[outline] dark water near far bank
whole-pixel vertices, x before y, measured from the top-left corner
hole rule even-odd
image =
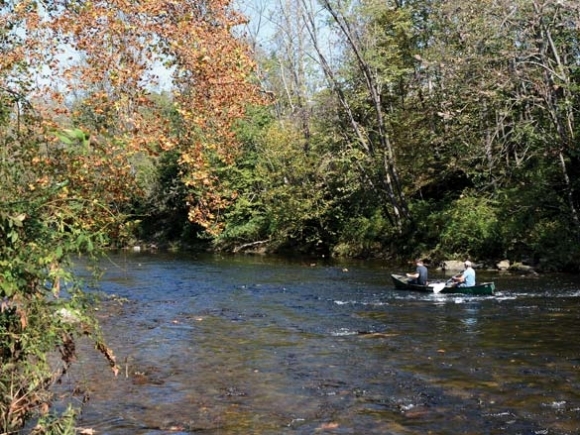
[[[572,276],[525,278],[478,274],[478,281],[493,279],[499,292],[493,297],[419,294],[393,290],[388,274],[401,271],[380,262],[327,264],[252,257],[189,257],[161,254],[126,254],[110,258],[100,290],[112,297],[98,313],[109,345],[115,350],[121,371],[115,379],[100,356],[87,347],[67,381],[90,395],[78,425],[103,434],[222,434],[393,434],[580,434],[580,277]]]

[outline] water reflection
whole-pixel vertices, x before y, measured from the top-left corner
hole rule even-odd
[[[231,434],[330,433],[353,434],[477,434],[531,433],[577,434],[580,418],[580,376],[577,327],[580,316],[578,286],[565,278],[557,288],[551,288],[552,279],[518,280],[494,277],[500,292],[494,297],[419,294],[393,290],[388,277],[392,271],[382,263],[323,264],[242,257],[186,257],[142,254],[115,257],[108,264],[101,291],[114,296],[99,312],[106,336],[123,367],[121,375],[115,379],[87,344],[68,384],[80,385],[91,395],[79,424],[110,435],[185,433]]]

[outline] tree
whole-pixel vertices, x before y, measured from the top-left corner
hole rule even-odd
[[[362,178],[385,199],[386,205],[385,209],[394,227],[400,231],[405,223],[410,217],[406,199],[401,184],[396,164],[394,146],[384,102],[384,90],[399,78],[404,71],[395,69],[389,71],[378,68],[376,49],[380,35],[371,27],[363,30],[371,17],[365,16],[365,10],[357,8],[357,1],[345,4],[325,0],[320,3],[331,18],[337,33],[341,36],[345,55],[344,59],[354,70],[358,81],[356,86],[360,86],[352,93],[346,88],[340,76],[345,71],[333,70],[316,35],[316,20],[303,1],[308,26],[308,30],[312,38],[315,49],[330,87],[338,99],[350,131],[349,136],[369,159],[370,165],[364,164],[360,166]],[[362,92],[371,104],[363,117],[355,108],[357,103],[355,99],[358,92]],[[402,14],[395,14],[389,24],[399,32],[406,32],[402,20],[407,18]],[[374,175],[372,167],[376,165],[378,173]],[[393,56],[399,56],[403,52],[393,52]]]
[[[7,20],[27,27],[21,56],[30,77],[37,77],[41,86],[36,90],[35,99],[43,99],[50,104],[41,107],[48,125],[59,119],[74,118],[78,128],[92,132],[94,138],[116,148],[126,158],[143,151],[154,153],[172,149],[180,150],[183,181],[192,189],[190,200],[191,208],[190,217],[210,229],[217,218],[217,210],[229,201],[219,194],[219,182],[212,172],[213,159],[228,161],[236,152],[236,141],[231,129],[238,118],[243,117],[246,105],[261,101],[258,89],[252,82],[253,63],[250,59],[247,45],[233,33],[233,28],[245,20],[233,10],[230,1],[145,1],[136,3],[112,0],[107,2],[57,1],[41,3],[31,1],[6,3],[4,10],[11,10]],[[149,96],[152,88],[159,85],[173,90],[172,101],[181,118],[181,128],[177,131],[162,113],[152,116],[157,108]],[[71,96],[83,104],[71,106]],[[12,78],[21,74],[12,67]],[[84,113],[74,113],[81,107]],[[170,83],[161,83],[162,78]]]
[[[552,2],[507,2],[481,2],[467,6],[461,2],[435,2],[431,11],[431,38],[421,57],[421,74],[427,86],[423,98],[430,113],[437,139],[436,150],[444,159],[441,172],[442,176],[463,175],[463,187],[476,188],[470,192],[490,198],[500,198],[506,227],[507,246],[521,245],[534,225],[542,226],[545,219],[578,228],[577,196],[575,192],[577,182],[575,145],[570,140],[575,137],[575,115],[578,110],[574,90],[577,86],[577,68],[575,60],[578,44],[573,28],[578,19],[578,6],[572,3]]]

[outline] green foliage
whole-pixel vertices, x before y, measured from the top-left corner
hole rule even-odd
[[[75,424],[78,412],[71,405],[60,415],[55,415],[50,413],[42,416],[31,433],[31,435],[73,435],[77,434],[77,430]]]
[[[304,252],[327,251],[333,237],[333,229],[329,219],[332,214],[332,201],[326,198],[328,194],[323,183],[314,184],[318,168],[316,159],[317,155],[312,149],[306,151],[305,140],[301,131],[286,123],[274,122],[263,110],[255,112],[249,124],[239,125],[239,137],[243,139],[244,151],[241,156],[233,165],[225,166],[219,171],[224,187],[235,199],[224,215],[226,224],[225,229],[215,241],[216,248],[237,250],[243,247],[265,247],[269,250],[288,250]]]
[[[68,182],[67,177],[50,166],[38,163],[45,155],[43,142],[23,130],[4,133],[3,140],[12,146],[18,142],[18,152],[0,159],[0,178],[5,182],[0,194],[0,367],[0,433],[15,433],[31,420],[38,421],[37,433],[72,433],[71,413],[48,417],[53,397],[51,387],[66,371],[75,358],[75,339],[81,335],[90,335],[106,358],[114,365],[114,356],[102,341],[96,320],[91,316],[92,301],[82,292],[83,282],[72,271],[72,257],[81,254],[89,258],[98,255],[108,242],[111,229],[117,224],[111,211],[93,195],[85,197],[80,194],[88,191]],[[89,140],[80,129],[58,133],[62,144],[70,146]]]
[[[309,118],[287,113],[273,122],[264,111],[255,114],[239,131],[245,145],[243,154],[232,167],[223,168],[220,177],[237,198],[224,215],[226,228],[217,245],[226,249],[264,240],[275,246],[299,246],[306,251],[321,244],[334,255],[375,255],[385,249],[396,255],[428,255],[439,258],[459,257],[529,259],[536,262],[551,256],[554,267],[571,267],[564,257],[573,253],[576,236],[562,237],[567,226],[575,235],[580,233],[578,214],[580,176],[577,147],[573,142],[577,136],[580,78],[573,54],[578,52],[578,40],[572,33],[578,21],[577,7],[553,0],[537,5],[518,0],[514,9],[505,2],[481,2],[466,8],[461,0],[387,2],[375,0],[361,3],[326,2],[321,14],[333,10],[353,33],[358,53],[347,39],[336,41],[337,68],[326,72],[330,85],[310,97]],[[402,215],[401,234],[395,230]],[[401,208],[408,202],[410,214]],[[401,204],[398,215],[393,204]],[[271,74],[285,74],[269,68]],[[373,88],[381,95],[374,99]],[[541,6],[543,15],[533,10]]]
[[[516,188],[508,189],[499,192],[501,199],[501,237],[504,243],[506,258],[512,258],[518,261],[526,261],[536,265],[543,270],[549,271],[564,270],[577,271],[580,266],[579,258],[580,250],[577,235],[571,229],[574,225],[572,218],[567,212],[567,205],[565,199],[557,192],[551,189],[551,183],[546,182],[554,176],[538,167],[528,171],[527,183],[529,188],[524,191]]]
[[[145,194],[134,206],[134,214],[139,218],[135,235],[144,240],[153,241],[157,243],[172,242],[182,239],[188,242],[196,238],[196,234],[201,228],[189,222],[187,201],[188,189],[182,181],[180,176],[179,161],[179,152],[169,151],[161,154],[155,161],[149,162],[153,165],[146,170],[150,172],[148,178],[143,187]]]
[[[535,254],[538,266],[542,271],[560,271],[565,270],[577,272],[580,267],[580,262],[578,259],[580,255],[579,241],[570,230],[570,223],[563,220],[556,220],[543,218],[537,221],[529,230],[525,239],[531,251]]]
[[[444,223],[441,229],[439,250],[450,256],[460,258],[471,257],[476,258],[480,256],[491,256],[498,252],[502,252],[498,214],[498,203],[488,198],[467,193],[459,199],[451,203],[449,208],[444,211],[441,216]]]
[[[85,151],[87,149],[90,143],[90,137],[87,133],[82,130],[77,128],[78,129],[72,129],[60,131],[55,134],[63,144],[70,146],[68,147],[79,144]]]
[[[270,223],[269,230],[274,242],[278,249],[296,252],[310,253],[319,250],[326,250],[325,240],[327,236],[325,232],[324,222],[325,206],[324,200],[317,194],[312,194],[315,190],[306,186],[279,186],[269,191],[265,199]]]
[[[232,165],[225,165],[221,171],[221,178],[227,190],[235,199],[224,215],[226,223],[224,230],[214,241],[214,246],[218,249],[237,249],[239,245],[257,242],[262,242],[271,238],[271,223],[265,202],[265,193],[275,180],[262,170],[264,164],[267,164],[268,154],[260,152],[265,142],[263,138],[273,121],[267,108],[256,107],[248,110],[249,118],[245,121],[239,121],[237,125],[237,136],[242,144],[242,152]]]
[[[75,225],[75,213],[82,213],[82,209],[74,207],[71,200],[61,202],[58,197],[59,189],[52,189],[41,194],[37,189],[27,198],[22,198],[18,201],[2,203],[3,212],[0,216],[0,298],[2,298],[0,314],[0,363],[2,367],[0,374],[0,431],[10,432],[18,429],[33,417],[42,415],[49,409],[52,398],[50,387],[67,369],[74,359],[74,338],[87,332],[100,342],[97,324],[89,314],[89,301],[81,290],[82,282],[71,273],[70,256],[81,252],[91,255],[104,243],[99,234],[92,234]],[[60,357],[60,365],[50,364],[48,356],[54,352]]]
[[[381,251],[384,242],[392,232],[392,228],[381,212],[378,208],[371,216],[353,215],[349,216],[346,222],[340,228],[340,235],[338,238],[338,243],[333,247],[332,252],[333,256],[338,257],[362,258],[372,256]]]
[[[410,201],[410,209],[414,220],[408,224],[402,235],[392,235],[392,241],[391,246],[396,246],[396,255],[403,258],[417,258],[421,257],[430,258],[436,261],[440,259],[442,253],[437,250],[436,247],[440,239],[442,229],[445,224],[445,219],[442,211],[446,209],[447,201],[441,200],[428,200],[424,199]]]
[[[169,237],[186,237],[187,201],[195,203],[207,189],[223,200],[213,210],[224,231],[213,239],[215,249],[237,250],[245,246],[308,252],[323,250],[341,256],[401,255],[406,256],[505,258],[542,262],[552,268],[570,268],[577,236],[563,236],[567,228],[576,235],[580,233],[578,214],[580,176],[578,147],[574,141],[578,134],[580,76],[574,55],[578,50],[576,6],[552,0],[536,5],[528,1],[475,3],[467,8],[461,0],[438,2],[414,0],[402,2],[372,0],[365,2],[329,2],[352,33],[352,44],[337,31],[327,71],[328,86],[307,82],[310,76],[299,69],[318,55],[309,40],[289,57],[264,58],[264,89],[279,89],[278,101],[270,108],[250,108],[248,118],[236,126],[243,150],[231,162],[210,151],[217,144],[201,144],[212,170],[190,190],[180,181],[179,154],[163,152],[157,162],[158,177],[143,178],[152,187],[137,209],[145,222],[158,224],[143,231]],[[177,138],[187,129],[185,119],[173,110],[170,97],[163,95],[164,115]],[[334,25],[327,6],[319,10],[321,22]],[[280,46],[291,47],[294,41],[280,41],[285,32],[275,35]],[[202,229],[193,224],[191,233]],[[299,1],[291,5],[299,12]]]

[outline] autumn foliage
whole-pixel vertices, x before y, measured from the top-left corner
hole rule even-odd
[[[88,134],[84,155],[74,155],[75,163],[57,162],[66,166],[66,178],[82,189],[94,191],[95,179],[89,180],[92,174],[106,183],[109,194],[122,201],[136,191],[133,182],[135,156],[141,153],[154,154],[173,148],[180,153],[183,180],[190,189],[190,218],[211,230],[219,231],[217,217],[229,198],[220,194],[214,168],[230,161],[237,148],[231,127],[244,113],[246,105],[260,101],[257,89],[251,81],[253,66],[246,46],[233,32],[244,20],[227,0],[61,1],[40,2],[29,0],[3,2],[0,8],[0,24],[4,29],[0,60],[0,86],[27,95],[39,114],[39,134],[45,135],[46,151],[68,148],[54,132],[67,128],[80,129]],[[151,93],[168,92],[175,116],[170,120],[153,101]],[[52,164],[49,152],[47,157],[41,157],[37,163]]]

